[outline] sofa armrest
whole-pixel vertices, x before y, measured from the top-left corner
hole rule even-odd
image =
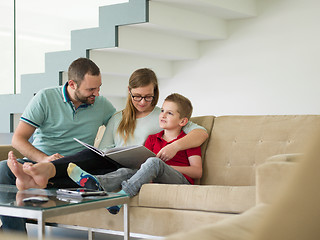
[[[9,159],[8,158],[8,153],[9,151],[13,151],[15,155],[19,158],[23,158],[22,154],[21,154],[15,149],[10,145],[0,145],[0,161],[3,160]]]
[[[296,167],[296,166],[303,155],[301,154],[282,154],[280,155],[276,155],[268,158],[266,162],[257,167],[256,174],[256,204],[263,203],[269,204],[273,202],[276,197],[281,190],[283,184],[287,182],[290,176]]]
[[[248,239],[252,239],[255,230],[261,223],[264,218],[270,207],[269,205],[265,204],[261,204],[256,206],[241,214],[231,217],[226,218],[221,221],[213,223],[209,223],[200,227],[192,228],[190,230],[173,234],[165,237],[163,240],[192,240],[196,239],[215,240],[231,240]]]

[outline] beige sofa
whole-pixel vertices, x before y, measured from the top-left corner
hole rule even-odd
[[[320,124],[320,115],[272,116],[224,116],[216,117],[212,116],[196,117],[191,120],[203,126],[208,130],[209,138],[202,146],[203,154],[203,177],[198,181],[199,185],[189,186],[181,185],[145,184],[138,195],[132,199],[130,206],[130,224],[131,232],[159,236],[165,236],[173,233],[185,231],[236,216],[254,207],[258,202],[268,202],[275,194],[278,183],[286,181],[286,177],[294,165],[290,160],[296,158],[295,154],[304,152],[305,143]],[[106,209],[97,210],[50,219],[51,222],[69,225],[76,225],[121,231],[123,227],[122,212],[115,216],[108,213]],[[8,152],[8,146],[0,149],[0,154]]]
[[[320,231],[319,227],[320,213],[319,203],[320,199],[320,191],[317,191],[320,178],[319,172],[320,164],[319,158],[320,154],[320,129],[315,130],[315,137],[311,137],[309,145],[306,154],[300,155],[288,155],[271,158],[265,163],[258,167],[257,177],[260,179],[257,182],[257,192],[264,192],[259,198],[261,202],[244,213],[232,218],[228,218],[217,223],[206,224],[200,227],[170,235],[164,240],[191,240],[195,239],[208,240],[289,240],[314,239],[320,239]]]

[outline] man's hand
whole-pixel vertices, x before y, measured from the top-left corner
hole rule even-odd
[[[164,147],[158,152],[157,157],[166,162],[167,161],[172,159],[177,153],[180,150],[177,144],[176,145],[174,141],[173,143],[169,144],[168,145]]]
[[[62,158],[63,156],[57,153],[50,156],[48,156],[33,146],[28,140],[32,135],[34,132],[36,128],[27,123],[20,121],[14,134],[12,140],[12,146],[17,149],[20,153],[29,159],[34,161],[37,162],[50,162],[57,159]]]
[[[48,156],[42,160],[44,161],[42,162],[49,162],[65,157],[61,155],[62,154],[56,153],[55,154]]]

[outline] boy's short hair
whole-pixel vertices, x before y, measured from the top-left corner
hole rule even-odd
[[[168,101],[176,103],[178,107],[178,111],[180,115],[180,118],[186,118],[189,120],[192,114],[193,108],[191,101],[187,98],[177,93],[173,93],[166,97],[165,101]]]

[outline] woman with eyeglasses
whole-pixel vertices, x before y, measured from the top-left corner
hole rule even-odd
[[[125,109],[115,114],[109,121],[102,139],[99,146],[100,150],[105,150],[110,146],[120,146],[143,145],[148,136],[156,133],[162,130],[159,126],[158,119],[161,109],[156,106],[159,96],[159,91],[157,78],[155,73],[151,69],[145,68],[134,71],[129,79],[128,95]],[[163,160],[166,161],[172,158],[178,151],[199,146],[205,141],[208,136],[206,131],[201,127],[191,122],[183,128],[183,129],[187,136],[169,145],[161,150],[157,156]]]
[[[159,96],[158,81],[155,73],[151,69],[145,68],[134,71],[130,77],[129,81],[127,102],[125,109],[114,114],[108,123],[102,139],[98,148],[104,151],[109,148],[114,147],[137,145],[143,145],[148,136],[159,132],[162,130],[159,126],[158,120],[161,109],[156,106]],[[88,149],[86,149],[76,154],[49,162],[40,162],[36,164],[27,163],[23,166],[19,163],[15,161],[15,157],[12,152],[8,154],[11,165],[16,167],[16,171],[9,166],[13,173],[19,173],[19,177],[15,174],[21,184],[17,184],[18,189],[23,190],[29,188],[55,188],[78,187],[78,185],[70,179],[67,173],[68,163],[73,162],[82,169],[94,175],[100,175],[112,172],[123,175],[123,171],[127,171],[123,166],[111,160],[101,156]],[[200,146],[208,137],[206,130],[202,127],[189,121],[183,130],[187,135],[161,149],[156,156],[165,161],[169,160],[175,156],[178,151]],[[127,177],[134,174],[134,171],[128,173]]]

